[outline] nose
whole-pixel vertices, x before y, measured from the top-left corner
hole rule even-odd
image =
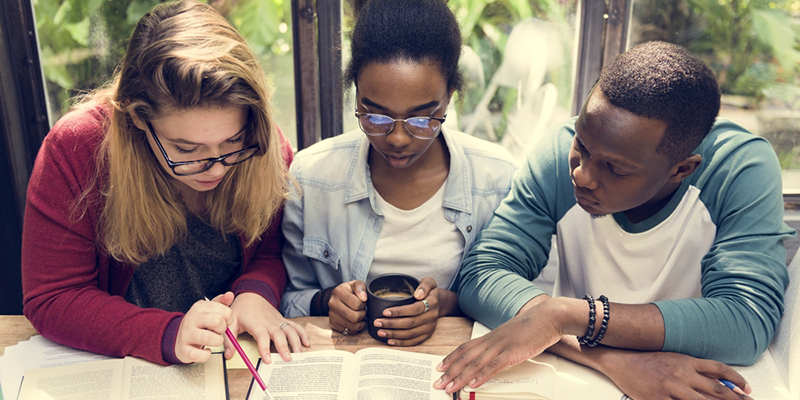
[[[385,136],[385,139],[387,143],[394,147],[398,147],[398,148],[406,146],[412,142],[413,138],[405,129],[405,125],[403,121],[395,121],[394,127],[390,133]]]
[[[593,190],[598,187],[598,183],[593,174],[590,167],[589,163],[581,161],[576,168],[575,167],[572,174],[574,182],[578,186],[589,190]]]
[[[205,173],[206,173],[212,176],[219,176],[225,173],[225,171],[227,167],[220,162],[217,162],[212,165]]]

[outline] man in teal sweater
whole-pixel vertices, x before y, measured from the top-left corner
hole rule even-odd
[[[725,378],[750,393],[746,380],[725,364],[752,364],[769,344],[783,312],[783,294],[788,281],[783,240],[795,234],[783,221],[781,174],[778,160],[768,142],[725,120],[716,120],[720,105],[720,92],[711,69],[681,46],[651,41],[631,49],[604,70],[578,117],[560,126],[550,137],[543,140],[515,176],[512,189],[470,251],[462,266],[459,299],[462,310],[495,330],[483,337],[466,343],[446,358],[438,370],[445,372],[433,386],[453,392],[466,385],[476,388],[500,371],[547,350],[605,373],[628,395],[637,399],[664,398],[742,398],[719,382]],[[532,283],[546,264],[554,233],[558,241],[559,269],[552,298]]]

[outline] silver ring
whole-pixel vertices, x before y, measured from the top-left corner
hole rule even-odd
[[[287,326],[288,326],[290,325],[286,322],[285,322],[280,325],[279,329],[282,330]]]
[[[349,330],[346,326],[342,332],[343,335],[346,336],[348,335]]]
[[[425,299],[423,299],[421,300],[425,307],[423,313],[427,312],[430,308],[428,301]]]

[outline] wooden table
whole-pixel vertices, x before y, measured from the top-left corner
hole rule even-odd
[[[331,350],[333,349],[354,352],[362,348],[386,345],[371,338],[365,330],[355,335],[346,336],[331,330],[327,317],[304,317],[293,320],[302,325],[309,335],[312,345],[307,351]],[[439,320],[435,334],[426,341],[417,346],[399,349],[429,354],[447,355],[459,345],[470,338],[472,326],[472,320],[459,317],[444,317]],[[37,333],[24,316],[0,316],[0,356],[6,347],[28,339]],[[252,377],[247,369],[229,369],[228,374],[228,383],[231,400],[245,399],[246,394]],[[238,340],[253,342],[252,337],[247,334],[241,334]]]

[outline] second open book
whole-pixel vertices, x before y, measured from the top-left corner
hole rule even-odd
[[[431,383],[441,375],[435,368],[445,357],[391,349],[383,347],[361,349],[354,354],[346,351],[336,350],[292,354],[292,362],[284,362],[276,355],[270,365],[259,361],[258,370],[270,393],[275,400],[301,399],[306,400],[347,400],[351,399],[368,400],[403,400],[407,399],[422,400],[450,400],[451,396],[440,390],[434,390]],[[247,400],[259,400],[267,398],[257,385],[251,384]]]

